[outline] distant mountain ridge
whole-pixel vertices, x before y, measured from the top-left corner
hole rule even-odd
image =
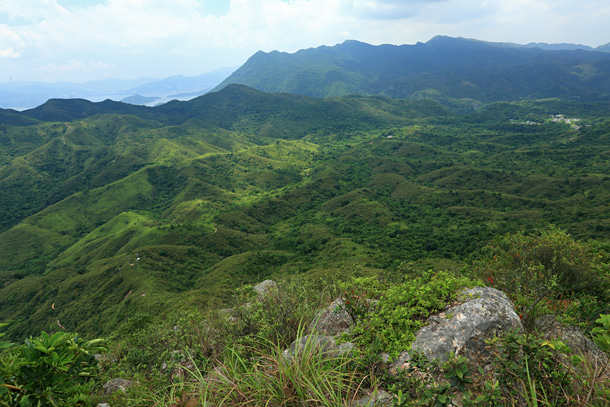
[[[258,52],[213,90],[218,90],[232,83],[243,84],[267,92],[285,92],[317,97],[343,96],[349,94],[378,95],[409,99],[431,98],[448,105],[487,103],[496,101],[547,98],[572,98],[590,100],[608,99],[610,95],[610,54],[603,52],[565,49],[554,51],[542,49],[540,44],[524,46],[502,43],[492,43],[469,39],[438,36],[426,42],[413,45],[373,45],[351,40],[332,47],[326,46],[301,50],[291,54],[274,51],[269,53]]]
[[[579,49],[589,51],[594,51],[597,49],[592,47],[580,44],[562,43],[558,44],[538,43],[531,42],[523,46],[530,48],[539,48],[545,50],[555,50],[553,51],[562,50],[575,50]]]
[[[54,83],[32,82],[16,82],[0,83],[0,107],[17,109],[21,110],[36,107],[51,99],[85,99],[96,102],[107,99],[120,100],[137,95],[149,98],[154,97],[156,102],[166,102],[172,99],[186,99],[198,96],[210,90],[230,74],[236,68],[228,67],[219,69],[196,76],[173,76],[159,80],[155,78],[147,77],[131,80],[110,79],[80,83],[58,82]],[[128,103],[139,104],[150,103],[152,100],[134,99]]]

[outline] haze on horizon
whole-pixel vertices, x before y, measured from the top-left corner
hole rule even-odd
[[[2,0],[0,10],[0,81],[81,82],[110,78],[132,79],[146,76],[160,78],[175,75],[195,76],[222,67],[240,65],[258,50],[293,52],[299,49],[340,43],[349,38],[373,44],[409,44],[426,41],[436,35],[457,36],[497,42],[529,43],[533,42],[585,44],[594,47],[610,42],[610,4],[605,0],[269,0],[28,0]]]

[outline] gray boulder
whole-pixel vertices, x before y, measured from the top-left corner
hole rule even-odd
[[[345,331],[354,323],[353,319],[346,311],[342,300],[339,298],[334,301],[326,308],[318,312],[313,320],[308,327],[308,332],[333,336]]]
[[[257,293],[259,298],[263,297],[268,294],[277,290],[277,283],[272,280],[266,280],[254,286],[253,288]]]
[[[476,287],[472,289],[464,290],[459,297],[461,303],[448,309],[440,314],[429,318],[429,324],[423,328],[416,334],[416,338],[411,347],[411,351],[423,352],[427,358],[445,361],[449,352],[467,357],[472,365],[483,366],[489,363],[490,352],[484,341],[514,329],[523,329],[520,318],[516,313],[512,303],[505,294],[495,289],[486,287]],[[398,370],[407,368],[410,357],[410,352],[403,352],[391,366],[390,371],[394,373]]]

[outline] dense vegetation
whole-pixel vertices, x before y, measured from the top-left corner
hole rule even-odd
[[[123,321],[143,311],[161,318],[170,312],[226,301],[236,286],[286,274],[325,275],[358,267],[370,272],[392,268],[406,260],[458,270],[495,236],[555,224],[580,239],[607,239],[610,227],[605,215],[609,199],[610,169],[607,164],[609,123],[599,118],[604,105],[550,100],[492,104],[467,115],[454,113],[433,102],[358,97],[319,100],[301,96],[266,94],[239,85],[187,102],[178,102],[154,109],[126,106],[131,115],[103,113],[73,121],[3,124],[0,129],[0,222],[0,320],[11,321],[9,332],[15,339],[61,325],[85,335],[108,334]],[[94,107],[104,112],[108,104],[75,103]],[[550,115],[565,114],[563,121],[553,121]],[[582,120],[566,124],[568,117]],[[61,102],[69,112],[70,101]],[[30,111],[17,116],[33,117]]]
[[[147,314],[138,314],[127,321],[106,340],[85,341],[64,332],[27,339],[21,346],[0,341],[0,405],[90,406],[107,401],[113,406],[238,406],[349,406],[372,390],[386,389],[395,394],[390,406],[451,406],[456,401],[465,406],[605,406],[610,400],[607,363],[597,364],[555,339],[545,337],[544,329],[532,327],[488,340],[492,355],[484,370],[463,356],[450,354],[446,362],[431,361],[415,353],[407,370],[392,372],[382,352],[395,355],[409,346],[428,315],[443,310],[448,303],[456,301],[459,288],[483,284],[476,276],[488,276],[484,283],[504,289],[522,312],[533,310],[529,305],[538,304],[538,291],[522,291],[519,286],[506,284],[502,274],[526,281],[538,269],[540,285],[554,288],[537,308],[536,316],[553,316],[566,323],[588,329],[596,343],[606,352],[610,351],[610,315],[601,315],[610,298],[610,271],[607,254],[594,244],[578,242],[560,230],[553,229],[529,235],[509,234],[492,242],[487,253],[476,261],[482,268],[465,267],[459,271],[423,270],[408,264],[373,274],[361,268],[320,278],[298,275],[280,278],[278,286],[261,295],[247,285],[235,290],[229,309],[192,310],[158,324]],[[355,319],[355,325],[342,339],[353,341],[357,347],[351,352],[322,356],[312,336],[305,340],[305,326],[315,319],[316,311],[340,296],[345,310]],[[594,275],[598,282],[594,290],[563,290],[561,285],[545,284],[544,274],[572,275],[580,281]],[[117,376],[131,379],[127,390],[106,394],[100,385]],[[523,253],[530,268],[515,263],[515,250]],[[576,252],[595,272],[584,268],[571,256]],[[293,340],[302,340],[291,355],[284,352]],[[98,372],[92,353],[103,351]],[[597,301],[604,309],[595,307]]]

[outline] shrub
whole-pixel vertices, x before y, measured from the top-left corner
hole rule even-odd
[[[483,249],[485,255],[475,262],[476,274],[490,285],[504,292],[514,301],[527,329],[531,331],[536,318],[551,311],[544,306],[562,305],[554,300],[564,300],[563,305],[568,306],[571,300],[581,297],[591,296],[596,297],[608,297],[608,267],[600,253],[595,253],[589,245],[575,241],[566,233],[556,228],[552,228],[536,235],[510,234],[497,238]]]
[[[84,341],[74,334],[59,332],[51,335],[43,331],[38,338],[32,338],[25,340],[24,344],[14,349],[7,355],[3,355],[4,360],[9,366],[11,376],[5,386],[13,390],[0,395],[0,400],[7,405],[32,406],[77,406],[88,405],[89,393],[98,368],[93,354],[105,350],[102,339]]]
[[[279,279],[278,284],[278,289],[269,291],[259,299],[250,286],[240,289],[235,299],[236,305],[229,311],[235,321],[233,334],[237,337],[239,342],[246,346],[261,344],[260,337],[265,340],[261,343],[285,348],[289,346],[297,337],[299,327],[302,321],[309,321],[313,319],[317,311],[338,296],[339,290],[338,285],[335,281],[327,279],[313,279],[300,276],[294,276],[289,279]],[[257,343],[249,343],[252,339]]]

